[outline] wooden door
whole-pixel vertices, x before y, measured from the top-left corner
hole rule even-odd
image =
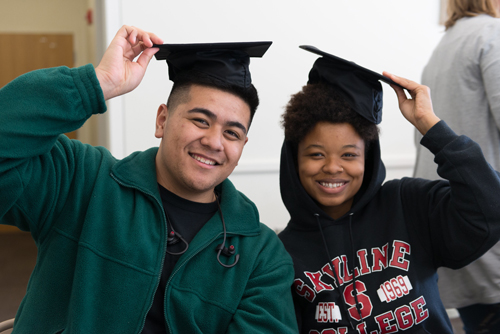
[[[73,54],[73,39],[72,34],[10,34],[0,33],[0,43],[2,51],[0,54],[0,88],[20,75],[33,70],[50,67],[63,66],[74,67]]]

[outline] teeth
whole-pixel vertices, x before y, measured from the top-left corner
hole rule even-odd
[[[210,165],[215,165],[215,161],[210,160],[206,159],[203,158],[196,155],[191,155],[194,159],[203,163]]]
[[[325,187],[332,188],[336,188],[341,186],[345,184],[343,183],[332,183],[320,182],[321,185]]]

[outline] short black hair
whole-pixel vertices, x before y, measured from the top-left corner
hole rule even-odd
[[[234,85],[232,85],[220,80],[209,76],[201,72],[190,72],[177,77],[175,82],[171,90],[167,103],[167,108],[175,109],[180,104],[186,102],[189,97],[189,90],[192,85],[198,85],[213,88],[230,93],[240,98],[249,106],[250,112],[250,118],[249,127],[252,122],[254,115],[259,104],[259,100],[258,93],[253,84],[246,88],[241,87]]]
[[[285,133],[285,139],[297,145],[302,141],[307,134],[320,122],[326,122],[335,124],[344,123],[350,124],[364,141],[365,145],[365,152],[369,149],[371,142],[378,140],[379,129],[376,124],[369,121],[357,113],[348,103],[345,97],[332,86],[324,82],[304,85],[302,90],[292,96],[285,109],[282,119],[282,123]]]

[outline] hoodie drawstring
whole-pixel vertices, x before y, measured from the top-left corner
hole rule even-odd
[[[351,327],[354,331],[356,328],[352,322],[348,312],[346,304],[343,300],[342,293],[340,292],[339,279],[331,258],[326,240],[321,224],[319,217],[319,214],[315,213],[315,215],[318,225],[323,241],[324,245],[328,258],[328,263],[333,274],[335,279],[335,283],[337,290],[339,294],[340,301],[343,306],[344,311],[349,321]],[[356,285],[355,282],[355,273],[353,269],[354,284],[353,282],[355,304],[356,302],[356,308],[361,320],[362,318],[361,313],[358,302]],[[352,230],[351,226],[352,218],[353,213],[350,214],[349,225],[351,247],[353,254],[355,253],[353,243]]]
[[[353,238],[352,227],[352,221],[353,213],[349,213],[349,228],[350,240],[352,255],[353,265],[352,263],[353,269],[353,289],[356,308],[357,311],[361,320],[363,319],[361,312],[361,311],[358,300],[358,294],[356,284],[356,277],[355,273],[356,263],[356,255]]]

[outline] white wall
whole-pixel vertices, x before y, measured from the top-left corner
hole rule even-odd
[[[211,42],[273,40],[274,44],[263,59],[252,59],[251,68],[253,81],[260,93],[261,103],[249,133],[249,139],[238,167],[230,178],[240,190],[249,196],[259,207],[262,221],[276,230],[286,225],[288,215],[281,202],[278,180],[279,157],[283,134],[279,125],[281,113],[291,94],[297,92],[306,81],[309,70],[317,57],[298,48],[302,44],[309,44],[379,72],[385,70],[418,81],[423,67],[441,36],[442,26],[438,25],[440,3],[435,0],[408,1],[400,0],[312,0],[308,1],[258,0],[244,2],[232,0],[213,1],[193,0],[188,1],[126,0],[100,0],[106,9],[107,43],[121,24],[134,25],[157,34],[167,43]],[[110,102],[110,125],[112,150],[118,157],[159,144],[153,135],[157,107],[166,100],[171,84],[168,78],[166,63],[153,60],[142,84],[134,92]],[[388,179],[411,174],[415,154],[412,126],[403,119],[398,109],[395,95],[389,86],[384,85],[385,94],[381,141],[384,160],[388,169]]]

